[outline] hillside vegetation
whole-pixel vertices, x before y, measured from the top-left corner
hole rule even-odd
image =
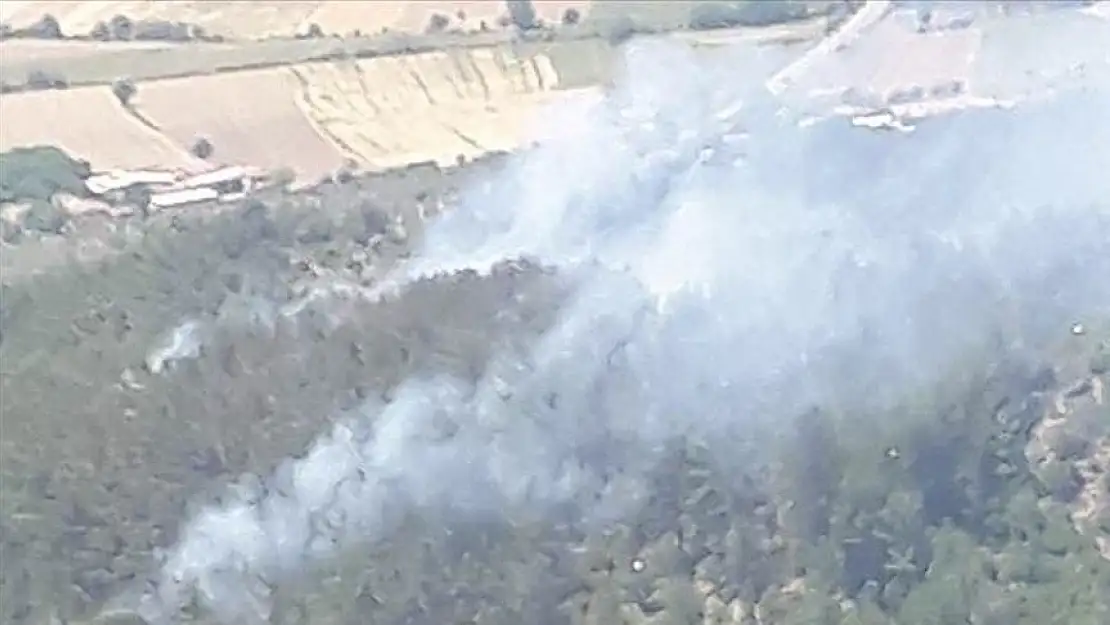
[[[1059,331],[1058,341],[1018,353],[1000,347],[968,354],[933,386],[917,389],[895,408],[873,414],[842,414],[833,406],[788,416],[793,435],[770,445],[779,461],[755,473],[709,452],[715,441],[677,438],[653,479],[653,496],[617,523],[586,528],[556,517],[488,519],[472,525],[432,514],[413,516],[390,539],[276,589],[276,622],[339,623],[355,616],[378,623],[765,624],[935,625],[970,622],[991,625],[1102,625],[1107,619],[1110,564],[1094,538],[1110,530],[1106,461],[1110,419],[1106,397],[1110,335],[1092,326]],[[212,498],[244,471],[264,473],[285,455],[303,447],[332,416],[389,393],[410,373],[441,371],[471,378],[482,371],[494,345],[521,344],[547,328],[562,296],[558,277],[527,266],[505,267],[487,278],[464,275],[427,281],[389,304],[354,304],[353,314],[329,321],[311,316],[273,333],[231,324],[195,359],[168,377],[151,374],[145,353],[181,317],[232,319],[256,298],[282,302],[322,274],[370,281],[420,238],[416,206],[432,209],[469,175],[465,169],[433,176],[416,170],[321,187],[306,195],[252,202],[201,221],[154,217],[115,261],[5,286],[3,297],[3,573],[0,596],[5,623],[40,623],[52,613],[64,619],[85,616],[150,572],[152,554],[172,544],[183,513]],[[408,228],[389,226],[399,214]]]
[[[596,187],[555,201],[623,206],[679,198],[680,179],[757,177],[786,201],[755,197],[748,217],[765,224],[829,214],[770,242],[844,243],[844,280],[803,282],[855,291],[844,298],[899,300],[860,322],[860,340],[898,343],[864,364],[834,353],[835,372],[817,382],[843,385],[800,411],[776,403],[821,367],[800,366],[759,415],[730,415],[729,435],[711,436],[676,427],[653,449],[643,497],[629,497],[615,514],[595,514],[597,492],[586,487],[561,506],[465,506],[468,481],[425,467],[426,488],[446,501],[398,486],[373,507],[389,531],[284,579],[250,580],[273,607],[221,624],[199,601],[187,601],[180,622],[227,625],[1101,625],[1110,624],[1110,320],[1099,276],[1109,265],[1106,207],[1096,164],[1069,158],[1098,156],[1104,129],[1090,126],[1105,99],[1093,90],[1055,106],[925,118],[911,135],[871,132],[830,122],[785,138],[801,147],[784,157],[776,135],[687,150],[698,166],[651,161],[652,149],[627,157],[637,171],[598,174]],[[285,460],[304,458],[316,437],[349,416],[375,423],[381,407],[403,405],[403,384],[414,377],[452,376],[468,393],[502,355],[523,353],[571,314],[576,278],[525,259],[425,278],[383,299],[360,297],[422,248],[427,224],[507,166],[502,154],[445,168],[426,163],[363,176],[347,168],[298,193],[271,187],[239,202],[116,217],[89,215],[75,228],[51,210],[59,194],[82,195],[90,166],[57,147],[36,146],[0,154],[0,203],[19,208],[28,236],[2,237],[0,318],[0,623],[16,625],[141,625],[131,600],[149,589],[187,522],[208,507],[282,491],[291,479]],[[313,120],[343,141],[358,139],[358,123],[337,117],[378,114],[354,103],[367,63],[349,61],[310,72]],[[927,273],[869,271],[885,259],[827,225],[841,216],[901,253],[888,263],[914,265],[969,240],[1002,249],[943,255]],[[605,417],[633,412],[636,390],[568,397],[539,384],[538,403]],[[88,100],[117,113],[181,105],[184,94],[139,82],[125,99],[101,85]],[[603,426],[585,451],[614,485],[636,459],[609,453],[620,445]],[[376,91],[372,102],[411,135],[423,131],[408,114],[455,93],[396,100]],[[58,127],[82,121],[45,115],[48,104],[79,89],[3,96]],[[546,91],[550,81],[544,67],[519,61],[506,93]],[[621,389],[641,382],[621,364],[622,345],[592,362]],[[136,124],[101,123],[78,133],[84,146],[120,136],[144,137]],[[506,185],[510,189],[474,197],[505,201],[506,213],[520,208],[509,201],[559,187]],[[451,439],[463,425],[432,413],[429,446]],[[182,144],[203,130],[166,119],[153,124]],[[234,151],[231,122],[209,145],[213,162]],[[483,106],[499,103],[480,83],[448,80]],[[773,4],[754,1],[721,5],[754,20]],[[609,157],[604,153],[560,169],[561,183]],[[536,417],[525,409],[494,414],[494,429]],[[973,227],[1026,210],[1031,220],[1010,228]],[[766,328],[785,327],[793,300],[786,294]],[[693,423],[704,416],[676,401],[668,420]],[[327,535],[323,514],[310,518],[305,544]],[[176,338],[201,336],[175,359],[166,356]],[[922,375],[867,375],[889,362]],[[397,61],[382,80],[400,83],[412,65]],[[75,253],[90,242],[110,251],[92,262]],[[623,244],[618,215],[598,225]],[[637,27],[612,21],[614,44]],[[924,277],[901,295],[894,279],[877,278]],[[757,347],[794,344],[769,331]],[[50,272],[28,268],[61,249]],[[366,137],[359,147],[367,160],[383,157]],[[1042,204],[1065,201],[1076,210],[1039,212]],[[700,16],[715,27],[736,18],[727,13]],[[753,368],[766,368],[766,350],[751,349]],[[28,125],[4,130],[5,136],[46,132]],[[809,275],[814,257],[801,254],[797,274]],[[499,388],[490,402],[509,401],[515,388]],[[515,453],[543,452],[542,436]],[[594,3],[591,19],[603,20],[606,6]],[[325,162],[323,152],[304,150],[306,160]],[[666,315],[646,306],[636,319]],[[473,64],[498,61],[465,52]],[[447,132],[463,126],[432,119]],[[873,75],[898,74],[884,64]],[[528,21],[525,2],[514,19]]]

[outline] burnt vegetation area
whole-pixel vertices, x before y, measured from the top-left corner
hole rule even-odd
[[[701,624],[786,625],[1104,625],[1110,618],[1110,564],[1095,539],[1110,532],[1110,477],[1094,465],[1108,452],[1110,335],[1092,325],[1061,329],[1058,341],[1019,353],[1003,349],[972,354],[880,414],[842,414],[835,405],[780,417],[790,435],[768,443],[778,461],[745,473],[709,450],[721,442],[676,438],[654,475],[652,497],[610,526],[585,528],[550,517],[461,521],[447,513],[412,514],[395,534],[274,589],[274,623],[673,625]],[[327,182],[297,196],[272,193],[211,214],[159,214],[139,222],[144,232],[110,260],[4,284],[0,312],[2,382],[0,620],[13,624],[81,621],[120,590],[149,575],[156,553],[173,545],[181,523],[205,504],[216,502],[243,472],[268,473],[283,457],[301,452],[336,417],[369,401],[389,402],[397,385],[412,374],[450,373],[474,381],[495,353],[528,344],[553,323],[565,294],[559,276],[526,264],[502,266],[489,277],[466,274],[433,278],[381,303],[360,302],[270,323],[237,323],[332,277],[369,285],[420,242],[422,210],[431,215],[476,173],[498,165],[488,161],[445,172],[427,168]],[[152,344],[185,319],[225,319],[197,357],[156,376],[145,358]]]

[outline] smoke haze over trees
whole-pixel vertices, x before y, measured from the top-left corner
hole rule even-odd
[[[547,112],[554,128],[539,146],[462,189],[457,206],[414,239],[412,257],[369,285],[342,271],[320,271],[288,294],[280,257],[289,250],[346,249],[390,229],[378,210],[334,189],[317,198],[331,209],[290,221],[272,207],[241,208],[205,226],[145,243],[152,300],[189,290],[157,317],[169,339],[139,375],[152,392],[125,396],[153,413],[150,439],[211,440],[198,423],[220,430],[212,447],[185,454],[217,494],[187,509],[160,548],[152,583],[141,577],[113,602],[158,623],[191,609],[231,622],[357,618],[378,623],[669,623],[1102,625],[1109,615],[1110,564],[1094,539],[1106,507],[1077,523],[1083,494],[1104,489],[1089,461],[1110,432],[1104,387],[1110,305],[1110,187],[1101,165],[1110,161],[1110,128],[1098,123],[1109,105],[1105,85],[1006,111],[978,111],[925,121],[910,135],[872,133],[833,120],[804,130],[739,79],[729,53],[708,64],[664,45],[631,45],[624,79],[609,99]],[[306,420],[297,457],[251,462],[252,433],[278,431]],[[218,268],[226,256],[244,270],[237,281]],[[735,120],[718,115],[739,99],[746,104]]]

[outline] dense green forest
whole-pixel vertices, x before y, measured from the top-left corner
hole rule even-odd
[[[675,439],[652,477],[652,497],[611,523],[584,525],[558,513],[463,520],[446,513],[412,512],[388,538],[272,589],[272,624],[706,625],[1105,625],[1110,619],[1110,324],[1098,319],[1062,328],[1046,343],[1014,348],[1020,337],[1005,337],[951,364],[936,384],[915,389],[896,405],[863,414],[820,405],[801,415],[779,414],[785,435],[765,443],[774,461],[751,471],[719,454],[719,441]],[[94,267],[74,264],[49,276],[4,284],[2,317],[3,423],[0,609],[3,623],[81,622],[122,591],[142,584],[160,550],[171,547],[182,520],[248,470],[263,475],[285,456],[303,449],[337,410],[379,395],[384,399],[413,371],[444,371],[469,379],[479,374],[496,346],[528,343],[551,324],[562,294],[558,277],[530,266],[503,267],[490,276],[456,275],[425,281],[392,302],[364,306],[338,324],[307,318],[300,332],[260,333],[230,326],[198,358],[167,378],[143,369],[143,357],[154,339],[184,314],[218,317],[250,297],[287,298],[309,268],[363,277],[368,263],[384,271],[420,237],[418,223],[382,244],[394,216],[449,195],[464,183],[459,173],[434,172],[435,184],[406,175],[326,184],[300,196],[259,198],[197,220],[158,216],[141,221],[142,236],[118,242],[119,255]],[[212,622],[199,608],[188,618]]]
[[[341,612],[384,623],[498,623],[653,624],[732,623],[779,625],[1104,624],[1110,616],[1110,561],[1095,538],[1110,531],[1110,477],[1106,472],[1110,410],[1101,398],[1107,343],[1085,336],[1071,357],[1085,359],[1088,366],[1078,385],[1057,378],[1045,362],[984,362],[953,373],[950,382],[891,412],[869,415],[805,414],[794,423],[795,436],[781,442],[782,464],[766,475],[738,477],[711,460],[704,444],[691,440],[676,442],[671,466],[660,467],[655,499],[627,521],[594,532],[559,531],[547,522],[519,521],[445,540],[434,522],[414,520],[409,532],[377,551],[352,557],[332,580],[345,590],[316,597],[346,596]],[[306,604],[307,622],[325,622],[335,605],[321,599]]]

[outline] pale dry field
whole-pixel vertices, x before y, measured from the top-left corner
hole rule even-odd
[[[135,101],[136,108],[156,125],[169,140],[186,148],[202,137],[207,138],[215,149],[209,160],[213,163],[251,165],[272,169],[291,168],[302,181],[314,181],[337,170],[344,162],[344,154],[314,126],[297,105],[297,83],[288,69],[278,68],[142,83]]]
[[[581,90],[584,74],[603,74],[603,57],[589,53],[573,59],[577,76],[566,91],[557,66],[565,66],[574,49],[562,45],[558,64],[543,50],[514,49],[506,46],[289,66],[139,83],[132,106],[150,128],[120,106],[107,86],[13,94],[0,98],[4,118],[0,149],[41,144],[58,145],[98,169],[149,167],[197,169],[219,164],[251,165],[271,169],[290,168],[300,182],[314,182],[335,171],[349,160],[374,170],[430,160],[451,164],[460,155],[471,159],[491,151],[515,149],[533,136],[539,112],[553,100]],[[201,137],[210,141],[215,150],[206,164],[188,156],[188,149]]]
[[[38,145],[56,145],[76,157],[89,160],[95,169],[162,167],[192,170],[204,165],[184,150],[125,112],[108,87],[90,87],[77,89],[7,94],[0,98],[0,152],[16,147]]]
[[[320,2],[286,1],[227,2],[211,1],[101,1],[7,0],[0,3],[0,19],[18,28],[33,23],[45,13],[54,14],[67,34],[87,34],[99,21],[107,21],[119,13],[134,19],[151,19],[181,21],[201,25],[210,32],[230,37],[248,39],[291,35],[305,31],[314,22],[327,33],[349,34],[357,30],[365,34],[379,33],[384,30],[422,33],[435,13],[451,18],[452,26],[475,30],[484,20],[490,28],[496,28],[498,20],[506,11],[504,2],[498,0],[444,1],[396,1],[336,0]],[[538,16],[545,21],[557,23],[567,8],[574,7],[585,16],[591,0],[541,0],[535,3]]]
[[[529,136],[529,128],[539,108],[551,100],[551,92],[560,87],[559,76],[549,57],[543,54],[519,56],[503,47],[442,52],[342,63],[304,65],[290,69],[301,81],[302,104],[307,115],[354,159],[374,168],[428,160],[451,163],[459,154],[470,158],[494,150],[507,150],[517,147]]]

